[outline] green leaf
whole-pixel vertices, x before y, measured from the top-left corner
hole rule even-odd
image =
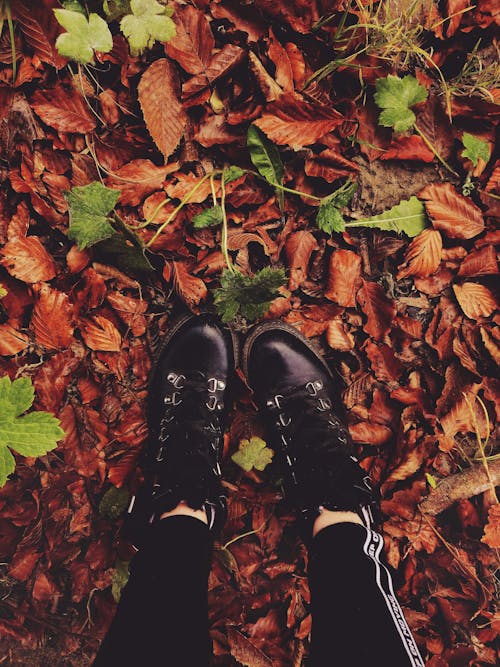
[[[113,46],[112,36],[106,21],[97,14],[91,13],[88,18],[79,11],[64,9],[54,9],[54,15],[59,23],[67,32],[60,34],[56,41],[56,48],[61,55],[77,62],[84,64],[94,62],[94,51],[109,52]]]
[[[8,294],[8,292],[2,284],[0,282],[0,299],[4,297]]]
[[[279,152],[275,145],[271,143],[260,129],[253,125],[248,128],[247,139],[247,144],[252,162],[260,174],[272,185],[281,185],[283,180],[284,173],[284,169]]]
[[[34,398],[34,390],[30,378],[20,378],[12,382],[7,375],[0,379],[0,487],[6,483],[8,475],[15,470],[15,460],[8,448],[13,450],[24,456],[34,457],[43,455],[57,446],[57,441],[64,437],[64,432],[59,425],[59,420],[49,413],[39,411],[20,416],[32,405]]]
[[[465,148],[462,152],[462,157],[470,159],[475,167],[476,167],[480,158],[486,163],[490,160],[490,152],[488,143],[480,138],[465,132],[464,131],[462,138],[462,142]]]
[[[232,165],[228,167],[228,168],[224,170],[224,182],[229,183],[238,179],[245,174],[245,170],[237,166]]]
[[[129,577],[129,567],[130,561],[124,561],[118,558],[115,562],[115,568],[112,574],[111,581],[112,593],[114,600],[118,603],[121,597],[122,590],[127,584]]]
[[[64,9],[78,12],[84,15],[86,15],[85,9],[82,6],[77,0],[64,0],[62,3]]]
[[[427,227],[427,219],[424,206],[417,197],[413,196],[408,200],[404,200],[395,206],[381,214],[365,219],[354,222],[346,223],[346,227],[368,226],[377,228],[388,231],[395,231],[398,233],[404,233],[411,237],[415,237]]]
[[[244,470],[248,472],[254,468],[262,472],[272,460],[275,452],[267,446],[265,441],[258,437],[252,436],[250,440],[244,439],[240,440],[238,451],[231,456],[232,460]]]
[[[349,181],[335,191],[321,200],[316,219],[318,227],[323,231],[330,234],[334,232],[342,232],[345,228],[345,221],[340,210],[349,203],[357,188],[357,183]]]
[[[156,40],[162,42],[166,42],[176,35],[176,29],[175,24],[170,17],[174,11],[170,8],[160,4],[154,0],[131,0],[130,5],[132,13],[125,16],[121,19],[120,24],[121,30],[128,40],[132,55],[137,55],[147,48],[151,48]]]
[[[425,473],[425,476],[428,483],[431,487],[431,488],[435,489],[437,487],[437,483],[435,477],[429,473]]]
[[[115,20],[123,16],[123,15],[131,13],[130,0],[103,0],[103,8],[109,22]]]
[[[379,125],[394,128],[395,132],[404,132],[408,130],[414,125],[416,118],[410,107],[427,99],[427,90],[419,83],[415,77],[408,75],[402,78],[392,75],[377,79],[374,98],[378,107],[383,110],[379,117]]]
[[[232,272],[228,270],[224,271],[221,278],[221,288],[214,289],[214,301],[217,311],[224,322],[228,322],[239,314],[251,321],[265,315],[273,299],[279,295],[278,288],[285,284],[286,278],[284,269],[273,269],[269,267],[265,267],[253,276],[246,276],[236,270]]]
[[[95,250],[96,256],[124,271],[132,273],[150,272],[154,269],[146,256],[144,247],[140,244],[133,241],[122,233],[113,236],[101,242],[95,246]]]
[[[111,486],[104,495],[99,504],[99,513],[108,519],[115,520],[124,512],[129,502],[129,494],[127,490],[123,488],[118,488],[114,486]]]
[[[223,219],[223,213],[221,205],[216,205],[212,207],[207,209],[206,209],[193,217],[192,222],[194,227],[198,229],[217,225],[222,223]]]
[[[69,209],[70,225],[68,231],[68,238],[76,241],[80,250],[91,246],[114,235],[115,231],[109,222],[107,217],[114,207],[120,195],[120,191],[106,187],[98,182],[93,182],[87,185],[75,187],[65,194]]]

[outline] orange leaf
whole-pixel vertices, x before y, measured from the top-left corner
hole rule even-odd
[[[418,196],[425,201],[426,210],[435,228],[444,232],[449,238],[470,239],[481,233],[484,229],[484,223],[481,210],[469,199],[458,193],[450,183],[433,184],[425,187]]]
[[[199,278],[194,276],[188,267],[185,262],[173,261],[173,281],[174,289],[183,301],[187,304],[190,309],[194,309],[200,302],[206,298],[207,294],[207,289],[204,281]]]
[[[178,163],[169,164],[168,166],[158,167],[149,160],[145,159],[135,159],[123,166],[111,176],[106,179],[106,186],[121,190],[119,201],[121,204],[135,206],[141,203],[144,198],[149,194],[161,189],[164,181],[167,174],[177,170]]]
[[[375,377],[382,382],[394,382],[398,380],[402,374],[403,368],[400,362],[395,355],[393,350],[388,346],[383,344],[379,346],[369,340],[366,345],[366,353],[370,361]]]
[[[497,302],[490,290],[484,286],[476,283],[466,282],[462,286],[454,285],[453,289],[458,302],[465,315],[471,319],[477,320],[482,317],[487,317],[493,313],[497,307]]]
[[[288,236],[285,246],[285,250],[290,269],[289,288],[292,291],[296,290],[307,278],[307,271],[312,252],[319,247],[313,235],[309,232],[301,230],[294,233]]]
[[[280,98],[266,107],[266,111],[261,118],[257,119],[255,123],[273,142],[284,145],[289,145],[295,150],[314,143],[319,139],[330,132],[341,124],[343,120],[342,115],[333,108],[305,101],[301,96],[291,93],[287,93],[280,96]]]
[[[361,259],[355,252],[340,249],[335,251],[330,257],[329,272],[327,290],[325,293],[326,298],[345,307],[354,307],[356,304],[356,290],[361,279]]]
[[[393,434],[390,428],[384,425],[364,421],[358,423],[349,425],[349,432],[354,442],[376,445],[381,445],[388,441],[393,435]]]
[[[231,655],[235,658],[237,662],[246,667],[272,667],[272,661],[240,632],[232,627],[227,627],[227,634]]]
[[[9,241],[2,250],[3,258],[0,262],[13,277],[28,283],[42,282],[52,279],[56,274],[55,266],[52,258],[47,252],[38,238],[33,236]]]
[[[169,57],[177,61],[185,71],[193,75],[205,72],[211,59],[212,53],[215,43],[206,15],[201,11],[190,5],[177,7],[173,17],[176,27],[176,35],[166,44],[166,51]]]
[[[417,135],[403,136],[393,136],[391,143],[386,150],[381,156],[382,160],[398,159],[401,160],[414,160],[429,163],[433,161],[435,157],[432,151],[426,145],[420,136]]]
[[[495,504],[490,507],[488,513],[488,522],[485,527],[484,535],[481,540],[484,544],[485,543],[492,548],[500,548],[500,504]]]
[[[434,273],[437,269],[441,261],[442,239],[439,231],[431,229],[425,229],[412,241],[408,247],[405,257],[404,263],[400,269],[397,276],[398,280],[409,276],[416,276],[422,278],[426,277]]]
[[[36,114],[41,118],[43,122],[61,132],[69,132],[85,134],[91,132],[96,126],[96,119],[92,114],[80,93],[74,88],[66,89],[59,82],[53,89],[35,92],[31,100],[31,105]]]
[[[96,315],[91,320],[81,320],[81,333],[86,345],[93,350],[115,352],[119,352],[121,344],[121,336],[119,332],[111,321],[104,317]]]
[[[143,315],[147,308],[147,304],[145,301],[136,299],[132,297],[124,295],[117,291],[107,293],[107,299],[119,316],[130,328],[134,336],[140,336],[144,334],[146,329],[146,321]]]
[[[67,347],[71,342],[73,338],[73,333],[72,318],[73,310],[67,295],[49,287],[48,285],[42,285],[38,290],[38,299],[34,307],[31,322],[35,332],[35,337],[38,344],[47,349],[59,349]]]
[[[483,275],[494,275],[498,274],[498,266],[495,249],[492,245],[487,245],[480,249],[473,251],[464,258],[459,268],[458,275],[464,277],[473,277]]]
[[[357,297],[363,311],[367,317],[367,324],[362,328],[370,335],[379,340],[383,338],[389,331],[396,313],[396,308],[394,302],[386,296],[384,289],[379,284],[371,282],[364,281],[362,286],[358,293]]]
[[[178,98],[177,91],[177,78],[174,66],[167,59],[163,58],[157,60],[146,70],[141,79],[138,88],[138,97],[147,128],[155,143],[166,159],[175,151],[182,137],[187,121],[187,116]]]
[[[336,319],[329,322],[326,332],[326,338],[329,346],[333,349],[344,351],[348,351],[354,348],[354,337],[347,331],[343,323],[340,319]]]
[[[25,349],[29,344],[29,337],[19,332],[9,323],[0,324],[0,355],[5,356],[11,356],[16,354]]]

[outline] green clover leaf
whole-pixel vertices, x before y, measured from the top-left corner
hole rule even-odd
[[[120,26],[123,33],[129,42],[132,55],[139,55],[144,49],[152,47],[155,41],[166,42],[176,35],[176,31],[175,24],[170,17],[174,13],[172,9],[160,4],[154,0],[131,0],[130,4],[132,13],[123,17],[120,22]]]
[[[408,75],[402,78],[392,75],[376,80],[376,90],[374,98],[377,105],[382,111],[379,117],[379,125],[386,127],[393,127],[395,132],[401,133],[407,131],[415,124],[416,116],[410,108],[417,103],[425,101],[427,97],[427,90],[419,83],[415,77]]]
[[[106,21],[97,14],[90,13],[88,19],[79,11],[64,9],[54,9],[54,15],[59,23],[67,32],[60,34],[56,41],[56,48],[61,55],[77,62],[84,64],[94,62],[94,51],[109,52],[113,46],[112,36]]]
[[[265,441],[258,437],[252,436],[249,440],[243,439],[240,441],[239,448],[231,457],[234,462],[241,467],[244,471],[249,472],[254,468],[262,472],[272,460],[274,455],[274,451],[268,447]]]

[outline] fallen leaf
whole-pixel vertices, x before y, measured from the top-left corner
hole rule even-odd
[[[355,345],[355,341],[353,335],[347,331],[341,319],[333,319],[328,325],[326,332],[326,339],[329,346],[333,349],[341,351],[348,351],[353,349]]]
[[[175,291],[190,309],[194,309],[202,301],[206,298],[208,292],[205,283],[201,278],[194,276],[186,263],[178,261],[172,262],[173,272],[173,283]]]
[[[301,230],[293,233],[287,237],[285,248],[287,259],[290,270],[289,283],[289,289],[292,291],[298,289],[307,278],[308,265],[313,251],[318,248],[316,240],[310,232]]]
[[[54,278],[56,274],[56,268],[53,259],[47,252],[38,237],[32,236],[8,241],[0,252],[4,256],[0,262],[12,276],[22,281],[29,283],[43,282]]]
[[[475,277],[485,275],[495,275],[499,273],[497,259],[495,250],[492,245],[485,245],[485,246],[466,255],[460,265],[458,276],[465,277]]]
[[[210,28],[210,24],[204,12],[190,5],[178,5],[176,9],[173,18],[176,28],[176,35],[167,43],[166,50],[169,57],[177,61],[185,71],[193,75],[205,72],[210,62],[215,41]]]
[[[163,58],[155,61],[143,74],[138,87],[138,95],[146,126],[157,146],[166,160],[176,149],[183,135],[187,122],[187,115],[178,99],[177,90],[177,79],[175,69],[167,59]]]
[[[451,183],[432,183],[421,190],[418,196],[425,201],[425,207],[435,229],[442,231],[448,238],[469,239],[480,234],[484,229],[484,223],[481,211],[471,200],[458,193]]]
[[[377,340],[381,340],[389,331],[396,313],[396,308],[394,302],[388,298],[382,286],[374,282],[363,281],[363,285],[357,294],[357,299],[361,306],[361,308],[367,317],[367,321],[363,328],[366,332]]]
[[[484,534],[481,541],[491,547],[496,549],[500,548],[500,504],[496,503],[490,507],[488,513],[488,523],[485,525]]]
[[[338,249],[330,256],[328,282],[324,297],[344,307],[354,307],[356,304],[356,292],[361,281],[361,258],[354,252],[348,250]]]
[[[96,315],[89,320],[81,320],[81,332],[85,343],[90,349],[98,351],[119,352],[121,345],[121,335],[112,322],[108,319],[100,315]]]
[[[41,285],[37,291],[38,297],[34,307],[31,321],[37,343],[46,349],[56,350],[68,347],[73,339],[73,329],[72,322],[73,310],[67,295],[46,285]]]
[[[453,289],[458,302],[462,310],[467,317],[476,320],[483,317],[489,317],[497,308],[497,302],[494,296],[490,290],[484,286],[477,283],[466,282],[461,285],[453,285]]]
[[[0,355],[5,356],[11,356],[17,354],[28,347],[30,341],[27,335],[18,331],[9,323],[0,324]]]
[[[31,105],[33,109],[43,122],[61,132],[69,132],[86,134],[92,131],[96,126],[96,119],[81,95],[75,88],[68,89],[59,82],[52,90],[39,90],[34,93],[31,99]]]
[[[140,336],[144,334],[146,330],[146,320],[143,314],[147,309],[147,302],[123,294],[117,291],[112,291],[106,295],[107,301],[111,304],[118,315],[130,329],[134,336]]]
[[[441,235],[439,231],[430,229],[426,229],[413,239],[408,248],[405,255],[404,262],[400,267],[397,277],[399,279],[411,276],[415,276],[423,278],[431,275],[436,271],[441,261],[442,241]]]
[[[245,667],[273,667],[272,661],[240,632],[234,628],[228,626],[227,633],[231,654],[239,663]]]

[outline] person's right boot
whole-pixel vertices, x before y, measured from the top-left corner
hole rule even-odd
[[[266,323],[255,328],[248,337],[243,352],[243,369],[255,400],[266,420],[271,441],[283,464],[285,497],[300,511],[305,522],[305,534],[311,534],[313,522],[323,509],[356,512],[368,528],[373,522],[374,501],[369,478],[353,455],[353,448],[345,422],[345,416],[333,378],[325,362],[304,337],[292,327],[277,321]]]

